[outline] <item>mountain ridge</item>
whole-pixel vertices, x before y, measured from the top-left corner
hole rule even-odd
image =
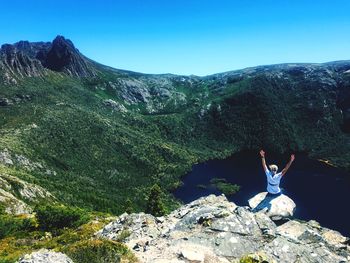
[[[0,240],[0,256],[13,263],[20,255],[30,252],[35,248],[49,248],[62,249],[63,244],[71,251],[95,249],[101,246],[115,249],[115,241],[100,241],[90,240],[90,235],[101,228],[102,222],[91,222],[78,229],[63,229],[63,235],[51,238],[30,223],[26,218],[33,218],[34,214],[18,215],[24,212],[29,213],[38,205],[56,205],[65,211],[62,207],[78,207],[98,217],[108,217],[106,213],[120,215],[126,211],[143,212],[147,210],[149,197],[153,189],[158,189],[165,213],[170,213],[181,206],[172,194],[181,183],[181,177],[191,170],[194,164],[216,158],[220,159],[246,151],[257,153],[261,148],[282,158],[291,153],[303,153],[313,159],[321,159],[328,164],[350,172],[350,61],[319,64],[287,64],[256,67],[202,77],[167,74],[146,74],[116,69],[97,63],[81,54],[74,44],[59,37],[54,45],[50,42],[19,42],[14,45],[3,45],[0,51],[0,223],[6,226],[11,222],[23,227],[29,227],[25,233],[6,228],[4,239]],[[18,242],[27,242],[28,246],[18,246]],[[90,234],[83,234],[87,228]],[[129,251],[119,246],[124,252]]]
[[[342,61],[319,64],[298,64],[292,63],[253,67],[203,77],[168,74],[146,74],[116,69],[97,63],[81,54],[71,41],[59,36],[52,42],[18,42],[12,45],[3,45],[0,51],[0,75],[6,76],[0,85],[1,132],[5,136],[0,143],[0,152],[7,150],[13,155],[22,155],[34,162],[46,163],[48,169],[55,171],[61,176],[46,178],[42,171],[37,171],[35,176],[26,176],[33,182],[37,183],[62,200],[114,211],[121,211],[121,207],[111,207],[113,199],[124,202],[129,193],[121,188],[125,185],[131,189],[137,189],[138,181],[143,181],[142,193],[155,182],[159,182],[167,194],[168,202],[172,203],[171,190],[179,184],[179,179],[194,163],[213,158],[223,158],[240,151],[255,151],[262,147],[271,152],[286,154],[292,152],[305,152],[313,159],[327,159],[330,164],[350,170],[349,156],[350,106],[350,74],[345,73],[350,69],[350,61]],[[82,198],[71,198],[72,190],[65,184],[61,194],[53,186],[62,184],[68,178],[74,182],[83,181],[82,194],[92,189],[94,184],[101,185],[95,190],[100,192],[94,198],[75,193]],[[144,200],[137,200],[135,207],[144,207]],[[121,190],[124,196],[119,196],[116,190]],[[116,189],[110,189],[117,182]]]
[[[68,39],[61,35],[57,35],[52,42],[30,42],[26,40],[21,40],[12,44],[7,44],[9,43],[2,44],[1,48],[5,47],[12,46],[23,52],[28,55],[32,58],[36,58],[40,60],[45,65],[45,61],[42,60],[42,56],[41,52],[48,52],[51,47],[63,43],[63,46],[70,47],[70,49],[76,51],[86,59],[91,61],[99,65],[115,70],[127,72],[137,74],[159,76],[176,76],[193,77],[204,78],[219,75],[229,74],[247,71],[251,70],[264,69],[276,69],[285,67],[306,66],[323,66],[325,65],[334,66],[338,64],[347,64],[343,66],[347,69],[343,71],[350,70],[350,60],[339,60],[320,63],[312,62],[297,62],[287,63],[289,62],[281,63],[271,64],[251,66],[240,69],[231,70],[223,72],[211,73],[207,75],[201,76],[190,74],[188,75],[184,74],[162,73],[146,73],[135,71],[131,71],[123,69],[116,68],[97,62],[82,55],[78,49],[76,49],[72,41]],[[84,74],[77,74],[74,76],[93,77],[96,75]],[[49,68],[52,67],[55,69],[54,65],[48,65]]]

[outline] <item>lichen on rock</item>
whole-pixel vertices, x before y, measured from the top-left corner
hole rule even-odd
[[[73,261],[66,255],[62,253],[49,250],[45,249],[41,249],[41,250],[26,255],[19,259],[20,260],[16,263],[73,263]]]
[[[270,260],[267,262],[309,262],[313,263],[346,262],[350,261],[350,248],[347,243],[348,239],[336,231],[321,227],[314,220],[304,223],[294,220],[290,220],[278,227],[267,214],[260,211],[254,212],[248,207],[240,207],[228,201],[224,195],[219,196],[209,195],[209,196],[201,198],[183,206],[164,217],[156,217],[143,213],[123,214],[115,220],[96,233],[97,237],[117,240],[123,231],[129,231],[129,235],[124,238],[123,242],[134,252],[141,262],[240,262],[240,259],[250,257]]]

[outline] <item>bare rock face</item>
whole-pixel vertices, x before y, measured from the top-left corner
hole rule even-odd
[[[16,45],[5,44],[1,46],[0,53],[0,69],[3,69],[7,74],[7,78],[11,83],[11,76],[25,77],[44,76],[45,72],[44,68],[40,62],[40,61],[36,59],[31,57],[16,46]]]
[[[120,112],[124,113],[128,111],[127,110],[126,107],[122,104],[118,102],[111,99],[107,99],[103,101],[103,105],[105,105],[105,106],[110,108],[114,111]]]
[[[0,163],[7,165],[13,165],[13,160],[12,160],[10,152],[5,148],[4,150],[0,152]]]
[[[0,174],[0,204],[4,206],[7,213],[16,215],[23,214],[29,214],[33,211],[29,204],[38,203],[44,200],[47,201],[51,201],[55,199],[53,195],[41,187],[24,181],[16,177],[4,174]]]
[[[137,104],[135,103],[142,102],[147,103],[149,100],[151,96],[148,89],[147,85],[143,82],[135,79],[120,79],[118,84],[121,88],[121,96],[125,101],[126,102],[130,104]]]
[[[43,54],[44,59],[43,65],[48,68],[54,71],[64,72],[72,76],[81,77],[92,77],[96,75],[96,73],[93,69],[88,60],[75,48],[73,43],[70,40],[66,39],[62,36],[57,36],[53,41],[51,47],[47,53],[45,59],[45,54]]]
[[[263,259],[267,262],[306,262],[311,263],[346,262],[350,261],[350,249],[347,238],[335,231],[324,228],[314,221],[303,223],[293,220],[278,226],[263,212],[253,212],[247,207],[239,207],[227,200],[225,196],[210,195],[199,199],[181,207],[165,217],[155,217],[144,213],[132,214],[123,214],[115,220],[96,233],[96,237],[118,240],[123,235],[125,244],[134,252],[141,262],[238,262],[241,258]]]
[[[259,211],[263,211],[267,215],[273,220],[279,220],[293,217],[294,212],[296,207],[294,201],[287,196],[283,194],[275,197],[268,196],[268,192],[263,192],[258,194],[252,198],[248,200],[249,205],[253,210],[255,212]]]
[[[17,263],[73,263],[73,261],[66,255],[62,253],[58,252],[51,251],[46,249],[41,249],[41,250],[28,254],[21,258],[19,260]]]
[[[0,72],[6,84],[17,84],[17,79],[24,77],[44,77],[49,71],[47,69],[58,72],[63,72],[71,76],[78,77],[96,77],[96,71],[92,64],[92,62],[81,54],[78,49],[76,49],[71,41],[61,36],[57,36],[52,43],[48,42],[35,42],[21,41],[14,44],[5,44],[0,47]]]
[[[32,212],[32,208],[24,202],[15,196],[9,191],[0,188],[0,204],[4,206],[5,208],[5,212],[9,214],[17,215],[24,214],[29,214]],[[0,181],[0,184],[3,184],[3,181]]]

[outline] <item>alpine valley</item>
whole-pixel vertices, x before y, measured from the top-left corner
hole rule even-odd
[[[350,172],[350,61],[339,61],[320,64],[284,64],[260,66],[205,76],[182,76],[170,74],[145,74],[112,68],[98,63],[80,53],[71,41],[59,35],[52,42],[34,42],[22,41],[1,46],[0,55],[0,262],[14,262],[24,255],[41,248],[50,249],[66,253],[76,262],[85,262],[86,257],[92,262],[117,262],[107,260],[109,253],[117,253],[121,262],[136,261],[135,257],[121,241],[131,234],[126,231],[113,240],[91,240],[91,236],[112,220],[114,216],[124,213],[148,211],[151,193],[160,193],[165,215],[181,206],[171,192],[181,185],[181,177],[189,171],[194,164],[217,158],[222,159],[239,152],[264,150],[278,154],[302,153],[313,159],[317,159]],[[55,229],[48,212],[68,215],[73,224],[61,229]],[[98,258],[94,261],[92,256],[105,255],[104,261]]]

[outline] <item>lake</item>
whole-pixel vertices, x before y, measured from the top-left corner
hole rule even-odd
[[[286,174],[282,179],[280,185],[284,194],[293,199],[296,204],[296,211],[294,216],[299,219],[306,220],[317,220],[322,226],[337,230],[346,236],[350,236],[350,208],[349,204],[350,192],[350,174],[346,172],[318,161],[310,159],[304,154],[296,154],[296,159]],[[200,197],[212,194],[222,194],[209,182],[213,178],[225,178],[227,182],[237,184],[241,186],[240,191],[234,195],[228,196],[228,199],[241,206],[248,205],[248,199],[260,192],[266,191],[266,177],[261,165],[261,159],[258,153],[240,153],[223,160],[210,160],[204,163],[194,165],[192,171],[183,177],[183,185],[174,191],[174,196],[186,203],[190,202]],[[280,172],[288,161],[288,157],[275,156],[271,157],[266,153],[266,158],[267,164],[277,164]],[[198,187],[198,185],[205,185],[207,188]]]

